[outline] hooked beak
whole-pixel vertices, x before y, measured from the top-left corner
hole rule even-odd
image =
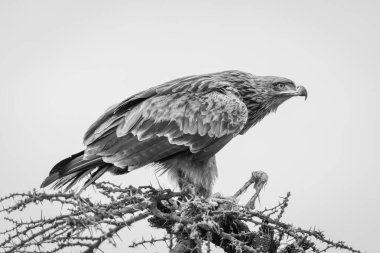
[[[305,88],[302,86],[297,86],[297,89],[295,94],[293,95],[300,96],[304,96],[306,101],[308,94],[306,88]]]

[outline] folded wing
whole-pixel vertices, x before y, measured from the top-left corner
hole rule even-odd
[[[247,120],[247,107],[240,99],[236,90],[228,83],[219,81],[210,76],[193,76],[175,80],[140,93],[109,109],[93,124],[85,135],[84,142],[86,146],[84,159],[92,159],[99,156],[107,163],[111,163],[120,168],[137,168],[153,162],[158,162],[184,152],[189,152],[199,159],[210,157],[220,150],[223,146],[242,130]]]

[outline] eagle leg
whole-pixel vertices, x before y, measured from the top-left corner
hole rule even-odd
[[[189,191],[190,195],[201,196],[207,198],[211,196],[214,182],[217,176],[217,169],[215,161],[215,156],[206,159],[198,160],[193,159],[192,155],[176,157],[166,161],[162,164],[165,169],[164,169],[178,185],[182,191]]]

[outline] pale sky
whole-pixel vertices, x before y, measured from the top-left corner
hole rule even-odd
[[[220,174],[214,190],[230,196],[248,179],[252,170],[263,170],[269,174],[269,182],[261,196],[261,208],[272,206],[289,191],[293,194],[284,220],[306,228],[316,225],[333,239],[343,241],[368,253],[378,250],[380,194],[380,152],[380,101],[380,89],[377,75],[380,69],[379,3],[375,1],[228,1],[224,0],[190,1],[14,1],[0,0],[0,161],[2,174],[0,178],[0,195],[37,188],[56,162],[82,149],[82,137],[87,128],[106,108],[144,89],[178,77],[234,69],[246,71],[258,75],[274,75],[287,77],[308,88],[309,97],[306,102],[301,98],[291,99],[247,133],[234,139],[216,156]],[[155,181],[153,170],[148,167],[120,177],[104,176],[105,180],[123,184],[145,185]],[[129,244],[129,233],[113,252],[125,252]],[[134,233],[138,239],[148,230],[142,225],[135,226]],[[127,252],[157,252],[153,249],[139,248]],[[163,177],[162,182],[169,187],[170,183]],[[242,200],[248,199],[251,190]]]

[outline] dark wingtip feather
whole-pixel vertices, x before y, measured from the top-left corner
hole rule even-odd
[[[49,185],[58,179],[59,179],[59,173],[57,172],[54,173],[49,175],[42,183],[40,187],[41,188],[43,188]]]
[[[57,189],[67,185],[65,192],[69,189],[75,184],[82,179],[92,171],[100,166],[105,164],[100,156],[93,159],[88,160],[84,160],[83,158],[84,150],[63,160],[56,164],[50,172],[49,176],[41,183],[41,189],[55,182],[53,188]]]
[[[79,152],[75,154],[74,154],[69,157],[64,159],[55,165],[50,172],[50,175],[59,171],[66,165],[74,159],[83,155],[84,154],[84,150]]]
[[[81,151],[77,153],[72,155],[69,157],[64,159],[56,164],[51,170],[48,177],[43,181],[40,187],[43,188],[51,184],[55,181],[59,179],[61,176],[62,169],[66,166],[72,161],[76,158],[77,158],[83,155],[85,151]]]

